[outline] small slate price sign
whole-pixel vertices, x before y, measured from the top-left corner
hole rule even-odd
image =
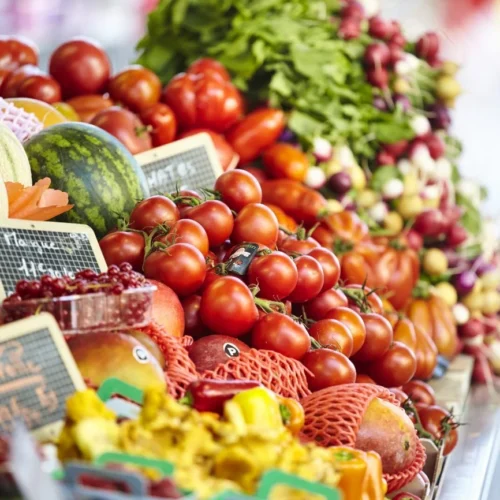
[[[95,235],[90,227],[84,225],[47,222],[37,222],[10,219],[0,221],[0,299],[13,292],[17,281],[21,279],[34,280],[45,274],[56,276],[73,275],[76,271],[89,268],[99,273],[107,268]]]
[[[13,430],[15,421],[22,420],[28,429],[42,439],[54,437],[60,429],[65,413],[66,399],[76,391],[85,389],[85,384],[60,330],[54,318],[47,312],[0,327],[0,432],[9,432]]]
[[[215,181],[222,171],[215,147],[209,135],[205,133],[201,133],[139,154],[134,156],[145,173],[152,194],[163,194],[185,189],[213,188]]]

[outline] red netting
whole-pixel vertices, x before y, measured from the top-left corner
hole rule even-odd
[[[186,348],[190,346],[194,343],[194,339],[190,336],[184,335],[186,336],[181,337],[179,340],[182,346]]]
[[[290,397],[298,400],[310,394],[308,387],[306,375],[306,368],[298,361],[284,356],[274,351],[252,349],[248,352],[244,352],[238,357],[218,366],[215,370],[203,372],[203,378],[212,379],[237,379],[258,380],[267,388],[284,397]]]
[[[356,436],[366,410],[373,398],[378,397],[395,405],[400,406],[399,402],[390,391],[382,387],[371,384],[348,384],[324,389],[314,393],[301,400],[305,413],[305,424],[300,437],[307,441],[312,441],[322,446],[355,446]],[[383,474],[387,482],[389,492],[394,491],[406,485],[422,470],[425,463],[426,456],[424,447],[418,439],[415,459],[409,468],[396,474]]]
[[[180,340],[169,335],[164,328],[155,322],[146,327],[139,329],[150,337],[158,345],[164,356],[166,362],[165,373],[167,381],[167,389],[170,395],[178,399],[183,396],[189,384],[198,377],[194,363],[190,359],[187,351],[183,346]]]

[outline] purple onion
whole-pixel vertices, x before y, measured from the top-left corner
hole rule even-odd
[[[328,182],[330,188],[337,194],[342,195],[348,192],[352,187],[352,181],[350,176],[345,172],[338,172],[330,177]]]
[[[411,104],[409,99],[406,95],[400,94],[394,94],[393,99],[395,106],[400,106],[403,110],[405,112],[409,111],[411,107]]]
[[[388,111],[388,107],[386,101],[380,96],[375,96],[373,99],[373,106],[377,109],[381,111]]]
[[[473,272],[469,270],[460,273],[454,276],[453,280],[453,284],[459,296],[463,296],[469,294],[473,289],[475,285],[477,279],[477,275]]]
[[[449,112],[446,106],[441,103],[437,102],[428,108],[428,110],[431,114],[429,118],[431,125],[434,130],[447,130],[451,124],[451,117]]]
[[[289,143],[296,142],[297,138],[294,132],[289,129],[290,128],[285,128],[283,132],[281,134],[279,138],[279,142],[284,142]]]

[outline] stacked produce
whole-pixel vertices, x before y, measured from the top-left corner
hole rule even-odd
[[[282,0],[244,5],[240,1],[164,0],[150,16],[148,34],[139,44],[141,64],[113,73],[107,54],[92,40],[77,38],[60,45],[51,55],[48,74],[39,69],[36,47],[20,38],[0,40],[2,78],[0,82],[2,151],[0,201],[4,216],[34,220],[56,220],[89,225],[97,235],[109,270],[99,273],[84,268],[74,277],[21,281],[3,304],[3,321],[8,322],[46,310],[56,317],[83,378],[94,389],[113,376],[146,392],[140,417],[120,422],[89,389],[68,399],[67,419],[58,444],[61,459],[94,459],[105,451],[127,452],[174,462],[176,484],[207,497],[225,488],[252,493],[265,470],[274,467],[341,489],[347,499],[378,499],[407,485],[421,473],[426,455],[419,438],[431,439],[446,455],[457,445],[457,422],[452,414],[437,405],[427,381],[433,376],[440,356],[450,361],[463,349],[476,358],[475,379],[489,382],[498,366],[497,316],[500,310],[500,270],[488,225],[479,215],[482,190],[458,174],[459,144],[449,133],[449,110],[459,93],[454,64],[440,60],[438,37],[429,32],[414,43],[406,40],[397,22],[385,20],[369,9],[369,2]],[[214,185],[151,196],[146,179],[133,155],[200,132],[210,133],[224,171]],[[71,329],[74,312],[59,308],[73,299],[80,304],[78,330]],[[351,459],[364,471],[364,481],[348,476]],[[109,314],[100,323],[96,321],[99,300]],[[258,422],[253,405],[270,418]]]

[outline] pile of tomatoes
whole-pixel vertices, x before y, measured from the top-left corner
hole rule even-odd
[[[272,350],[302,362],[307,369],[310,389],[314,391],[330,386],[356,382],[375,382],[388,387],[398,387],[410,381],[427,360],[416,353],[415,331],[393,326],[384,315],[384,304],[379,296],[361,283],[340,286],[341,266],[337,257],[331,250],[323,247],[296,221],[275,205],[263,202],[263,189],[254,176],[242,169],[227,171],[218,178],[213,192],[182,191],[166,196],[153,196],[138,203],[130,215],[130,221],[127,229],[111,232],[99,242],[108,265],[128,261],[148,278],[158,281],[171,288],[181,299],[185,311],[186,333],[197,338],[215,334],[232,337],[254,348]],[[243,251],[251,255],[243,269],[234,265]]]

